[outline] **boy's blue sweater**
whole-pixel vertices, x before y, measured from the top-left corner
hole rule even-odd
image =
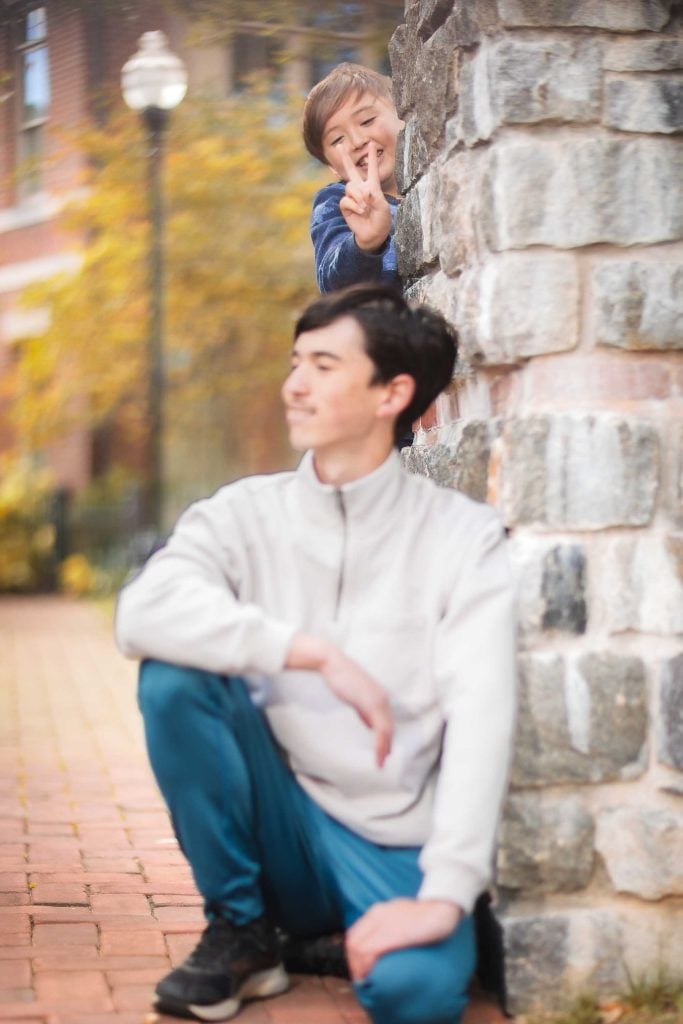
[[[326,293],[355,283],[374,281],[400,286],[394,241],[395,218],[399,200],[391,196],[386,197],[391,207],[392,217],[392,229],[386,243],[378,253],[368,253],[358,249],[353,235],[340,211],[339,204],[345,193],[344,183],[338,182],[326,186],[317,193],[313,201],[310,230],[314,248],[316,279],[320,291]]]

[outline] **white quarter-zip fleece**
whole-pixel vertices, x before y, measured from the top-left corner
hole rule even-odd
[[[247,478],[220,489],[213,497],[193,504],[181,517],[167,544],[120,593],[115,633],[122,652],[132,658],[152,658],[258,681],[268,721],[301,785],[327,812],[363,836],[383,845],[422,845],[420,898],[450,899],[467,911],[490,881],[497,824],[507,780],[514,722],[515,658],[514,591],[501,524],[495,510],[405,471],[394,451],[373,473],[339,488],[319,483],[309,452],[295,472]],[[389,693],[396,729],[391,753],[382,769],[374,764],[372,735],[352,709],[332,695],[319,673],[283,669],[292,636],[299,630],[328,638],[378,680]]]

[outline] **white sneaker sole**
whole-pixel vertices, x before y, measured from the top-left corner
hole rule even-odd
[[[235,996],[211,1006],[188,1004],[188,1009],[200,1020],[212,1022],[229,1020],[237,1014],[244,1000],[271,997],[285,992],[289,987],[289,980],[282,964],[275,968],[255,973],[245,980]]]

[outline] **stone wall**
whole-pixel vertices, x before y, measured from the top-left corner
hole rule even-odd
[[[411,294],[445,312],[460,329],[462,354],[453,387],[422,422],[407,460],[411,468],[498,506],[510,531],[521,584],[520,720],[512,792],[506,808],[498,866],[498,897],[507,936],[508,980],[514,1007],[557,1000],[563,990],[613,991],[644,972],[665,968],[680,977],[683,958],[683,251],[683,3],[657,0],[409,0],[391,45],[395,92],[405,127],[399,161],[403,198],[397,231],[401,268]]]

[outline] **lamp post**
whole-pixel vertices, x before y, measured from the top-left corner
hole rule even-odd
[[[139,113],[147,130],[148,152],[148,194],[150,225],[149,264],[150,308],[148,345],[149,374],[147,399],[148,429],[148,469],[145,507],[146,521],[159,538],[162,529],[163,497],[164,369],[164,215],[162,173],[164,135],[170,111],[182,101],[187,89],[187,73],[183,62],[168,49],[166,36],[159,30],[141,35],[138,52],[122,67],[121,82],[124,99],[129,107]]]

